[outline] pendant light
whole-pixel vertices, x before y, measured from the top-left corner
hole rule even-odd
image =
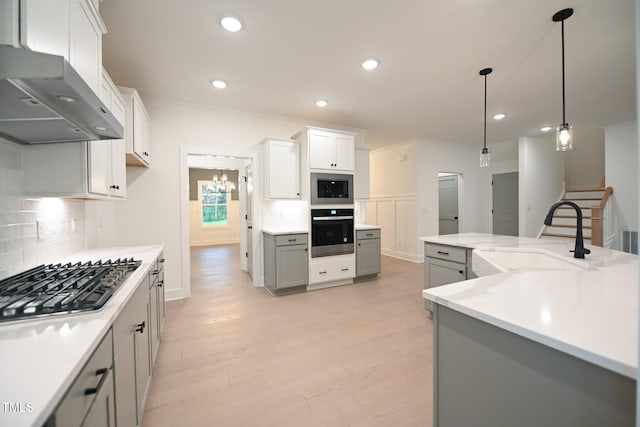
[[[552,18],[553,22],[561,22],[562,46],[562,102],[563,118],[562,123],[557,127],[556,138],[556,151],[565,151],[573,149],[572,127],[566,122],[565,95],[565,76],[564,31],[564,21],[573,15],[573,8],[567,8],[555,13]]]
[[[485,68],[480,70],[479,74],[484,76],[484,128],[483,147],[481,151],[480,160],[480,167],[485,167],[489,166],[490,162],[490,153],[486,145],[486,122],[487,98],[487,75],[492,72],[492,68]]]

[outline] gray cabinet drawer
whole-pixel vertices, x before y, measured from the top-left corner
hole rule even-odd
[[[306,244],[308,241],[308,234],[287,234],[285,235],[279,235],[275,236],[275,242],[276,246],[281,246],[301,244]]]
[[[465,248],[429,243],[425,243],[425,256],[428,257],[441,259],[456,262],[462,263],[466,263],[466,250]]]
[[[373,239],[377,239],[381,238],[381,230],[379,229],[369,229],[365,230],[356,230],[356,240]]]
[[[112,331],[109,330],[72,385],[58,407],[55,412],[55,426],[80,426],[85,416],[88,412],[96,398],[97,394],[101,394],[104,387],[113,387],[113,383],[109,381],[111,377],[110,373],[113,360],[112,353]]]

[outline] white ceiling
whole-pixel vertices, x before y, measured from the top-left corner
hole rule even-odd
[[[483,79],[477,72],[486,66],[495,69],[488,77],[488,114],[507,112],[507,118],[499,122],[488,119],[487,142],[540,134],[539,127],[546,124],[557,125],[562,121],[561,96],[561,25],[550,20],[554,12],[572,6],[575,14],[565,22],[567,121],[574,127],[594,128],[636,119],[634,0],[626,0],[414,0],[327,0],[315,1],[293,0],[104,0],[100,10],[109,32],[104,38],[104,65],[118,85],[136,87],[144,97],[156,97],[367,129],[366,146],[373,148],[415,137],[482,145]],[[230,11],[244,20],[244,30],[229,34],[217,24],[218,16]],[[371,73],[360,69],[360,61],[370,56],[381,59],[380,67]],[[218,78],[228,81],[229,87],[222,91],[212,88],[209,81]],[[313,104],[317,98],[329,99],[329,106],[321,111]]]

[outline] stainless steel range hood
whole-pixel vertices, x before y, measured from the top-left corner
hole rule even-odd
[[[29,144],[123,138],[123,127],[87,84],[63,57],[0,44],[0,136],[19,143]]]

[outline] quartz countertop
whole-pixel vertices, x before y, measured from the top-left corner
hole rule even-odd
[[[574,247],[573,243],[556,240],[525,238],[472,233],[425,237],[422,241],[482,250],[533,249],[568,258],[573,264],[582,263],[585,268],[552,270],[520,269],[424,290],[423,297],[434,302],[620,374],[635,379],[637,370],[638,324],[638,256],[588,245],[592,252],[583,260],[575,260],[568,251]]]
[[[381,226],[376,225],[360,224],[356,224],[355,226],[355,230],[372,230],[381,229]]]
[[[111,258],[128,257],[143,261],[141,266],[133,272],[99,311],[49,316],[37,319],[20,320],[0,324],[0,351],[2,355],[0,397],[3,407],[0,413],[0,425],[40,427],[53,412],[61,399],[137,287],[163,249],[161,245],[128,247],[87,250],[56,262],[68,262],[104,260]],[[20,411],[9,411],[6,404],[19,404]]]
[[[263,228],[261,231],[268,234],[273,235],[277,235],[298,234],[307,234],[309,230],[299,229],[275,228]]]

